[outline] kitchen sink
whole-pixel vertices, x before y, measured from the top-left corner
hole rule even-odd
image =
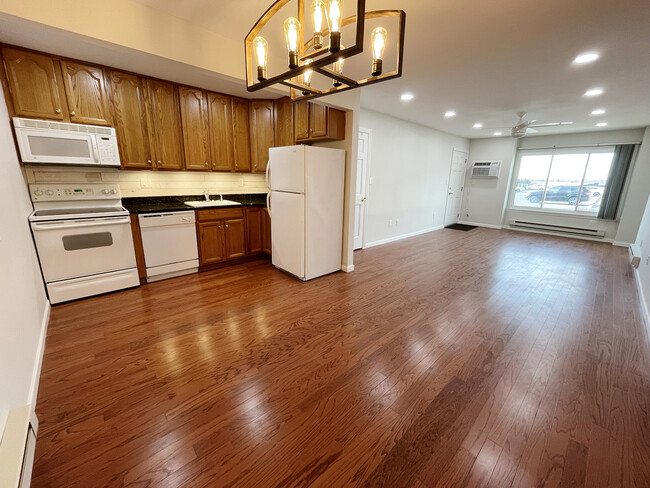
[[[228,200],[210,200],[208,201],[202,200],[200,201],[185,201],[184,204],[189,206],[193,208],[218,207],[223,206],[240,205],[242,203]]]

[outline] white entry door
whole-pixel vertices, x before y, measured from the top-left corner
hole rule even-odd
[[[370,132],[366,129],[359,129],[356,185],[355,198],[354,236],[354,250],[359,249],[363,247],[363,241],[364,225],[366,206],[366,183],[368,156],[369,150]]]
[[[444,223],[445,226],[459,222],[461,209],[465,177],[466,173],[467,153],[453,149],[452,161],[448,185],[448,191],[446,209]]]

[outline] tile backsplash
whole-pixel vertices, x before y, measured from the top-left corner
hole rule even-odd
[[[25,178],[28,184],[67,183],[115,183],[119,184],[123,197],[186,195],[199,195],[205,190],[216,193],[235,193],[239,194],[256,193],[265,193],[269,190],[266,185],[264,174],[237,173],[216,173],[181,171],[159,171],[106,169],[82,167],[56,167],[24,166]]]

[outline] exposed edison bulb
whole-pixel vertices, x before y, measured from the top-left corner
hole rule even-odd
[[[341,32],[342,22],[343,0],[330,0],[329,7],[330,44],[329,52],[336,52],[340,50],[341,46]]]
[[[284,25],[284,30],[287,47],[289,55],[289,68],[293,69],[298,67],[298,48],[301,29],[301,24],[296,18],[290,17],[285,20]]]
[[[376,27],[371,34],[371,44],[373,60],[372,65],[372,76],[379,76],[382,72],[382,60],[386,43],[387,35],[386,29],[382,27]]]
[[[313,70],[309,69],[305,71],[304,71],[302,76],[303,80],[303,84],[307,86],[308,88],[310,85],[311,79],[313,72]],[[311,63],[311,59],[307,59],[305,62],[305,65],[309,65]],[[303,95],[307,95],[310,93],[307,91],[303,91],[302,93]]]
[[[314,0],[311,6],[311,8],[314,26],[313,45],[314,49],[320,49],[323,45],[323,29],[327,27],[328,29],[328,24],[327,13],[325,3],[321,0]]]
[[[268,50],[268,44],[266,40],[260,36],[256,36],[253,41],[253,47],[257,60],[257,77],[260,82],[266,80],[267,74]]]
[[[337,60],[337,61],[333,63],[332,68],[333,66],[333,71],[340,75],[344,74],[343,73],[344,62],[344,58],[342,57]],[[342,86],[341,82],[335,79],[333,81],[333,86],[337,87]],[[341,45],[341,48],[344,49],[344,45]]]

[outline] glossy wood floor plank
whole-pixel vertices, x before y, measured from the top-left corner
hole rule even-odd
[[[650,486],[650,347],[626,251],[607,244],[479,228],[468,232],[444,230],[355,253],[355,273],[337,273],[304,284],[287,276],[262,260],[53,307],[47,340],[37,408],[40,424],[32,486],[37,487],[392,487]]]

